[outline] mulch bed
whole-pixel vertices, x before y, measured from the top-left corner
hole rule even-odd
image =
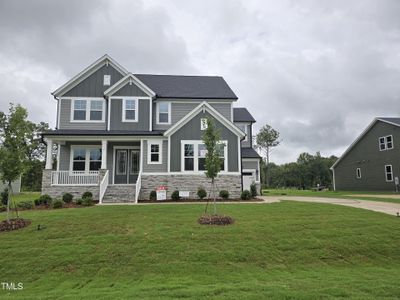
[[[137,202],[142,203],[200,203],[208,203],[206,202],[212,203],[213,201],[211,198],[210,200],[204,199],[185,199],[175,200],[170,199],[166,200],[140,200]],[[263,202],[263,200],[261,199],[256,198],[248,200],[236,199],[216,199],[216,202]]]
[[[8,231],[17,230],[25,227],[31,224],[31,221],[26,219],[18,218],[12,218],[14,219],[10,219],[9,222],[6,220],[0,222],[0,232],[4,231]]]
[[[223,215],[224,216],[218,215],[203,215],[198,219],[198,223],[202,225],[230,225],[234,223],[235,221],[232,217]]]

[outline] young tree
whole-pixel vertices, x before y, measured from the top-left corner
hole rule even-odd
[[[15,106],[10,103],[9,116],[1,112],[0,115],[0,172],[2,181],[8,184],[9,197],[7,203],[7,222],[10,218],[9,213],[12,190],[11,183],[19,178],[23,172],[29,155],[29,149],[31,144],[31,140],[35,126],[32,122],[27,121],[27,110],[19,105]]]
[[[204,132],[202,138],[206,148],[205,162],[206,170],[205,175],[206,173],[207,178],[211,179],[211,192],[213,196],[214,208],[214,214],[218,213],[217,212],[216,205],[216,196],[215,179],[220,171],[222,161],[220,157],[222,145],[220,141],[220,130],[217,129],[214,122],[211,118],[207,118],[207,127]],[[207,204],[206,209],[207,209]]]
[[[272,128],[270,125],[267,124],[261,128],[259,132],[256,136],[256,144],[258,148],[262,151],[266,158],[266,173],[265,171],[267,185],[269,185],[269,178],[268,171],[270,160],[270,156],[271,148],[278,146],[280,143],[279,136],[279,132]]]

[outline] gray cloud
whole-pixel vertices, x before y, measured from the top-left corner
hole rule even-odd
[[[256,129],[267,123],[281,132],[282,143],[273,153],[273,161],[282,162],[293,160],[303,151],[313,152],[320,151],[325,155],[339,155],[375,116],[400,116],[400,74],[400,3],[396,1],[254,1],[158,1],[25,1],[0,1],[0,97],[0,110],[6,109],[9,101],[19,102],[28,107],[34,121],[45,120],[54,125],[55,105],[49,93],[103,54],[107,52],[132,72],[187,74],[218,74],[223,76],[240,98],[238,105],[247,106],[257,120]]]

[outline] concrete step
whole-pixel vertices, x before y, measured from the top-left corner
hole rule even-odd
[[[135,201],[135,193],[136,185],[134,184],[132,185],[110,185],[108,186],[102,201],[104,203],[131,203]]]

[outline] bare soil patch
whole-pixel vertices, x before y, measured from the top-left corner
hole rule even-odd
[[[17,230],[25,227],[31,224],[31,221],[29,220],[24,219],[20,218],[13,218],[8,221],[6,220],[0,222],[0,232],[4,231],[8,231]]]
[[[198,223],[202,225],[229,225],[234,223],[235,221],[232,217],[223,215],[203,215],[198,219]]]

